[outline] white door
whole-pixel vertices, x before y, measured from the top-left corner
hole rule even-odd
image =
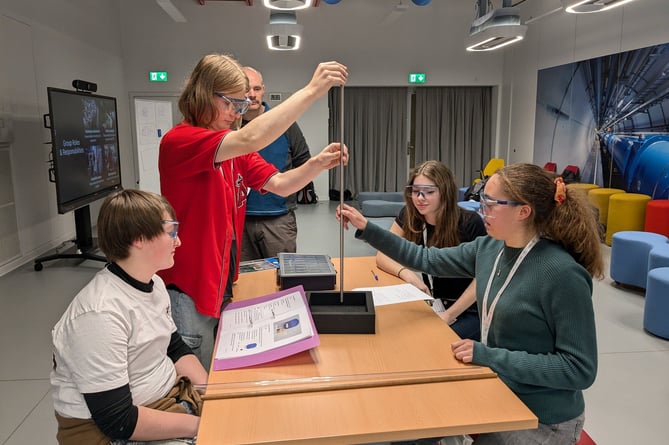
[[[166,100],[156,100],[140,98],[134,98],[135,122],[135,131],[137,151],[137,176],[139,189],[160,194],[160,188],[158,166],[158,148],[163,135],[174,126],[172,107],[174,101]]]

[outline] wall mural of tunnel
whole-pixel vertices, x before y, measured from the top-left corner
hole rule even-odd
[[[656,199],[669,198],[669,44],[662,44],[545,69],[538,71],[536,119],[535,124],[534,164],[547,166],[555,163],[557,174],[569,167],[572,171],[577,167],[581,182],[595,183],[601,186],[621,188],[630,192],[647,194]]]

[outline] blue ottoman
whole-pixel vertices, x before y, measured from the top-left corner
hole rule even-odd
[[[669,339],[669,267],[661,267],[653,269],[648,272],[644,310],[643,326],[646,331],[654,335],[667,339]]]
[[[649,254],[648,263],[648,269],[649,271],[656,268],[663,267],[669,267],[669,242],[664,244],[658,245],[652,248]]]
[[[367,217],[395,217],[404,206],[404,202],[396,202],[381,200],[375,200],[366,200],[361,202],[361,213]]]
[[[379,200],[395,202],[404,202],[404,192],[359,192],[357,198],[360,203],[367,200]]]
[[[469,210],[476,212],[478,212],[480,207],[480,202],[478,201],[468,200],[470,201],[460,201],[456,204],[460,207],[464,209]]]
[[[395,218],[393,217],[378,217],[374,218],[368,218],[368,221],[373,223],[379,226],[384,229],[389,230],[392,225],[393,222],[395,222]]]
[[[465,201],[465,194],[469,188],[470,187],[460,187],[458,193],[458,201]]]
[[[649,254],[653,247],[667,243],[668,238],[663,235],[648,232],[636,231],[620,231],[612,235],[610,270],[610,276],[616,283],[633,286],[640,288],[645,288],[648,271],[648,262]]]

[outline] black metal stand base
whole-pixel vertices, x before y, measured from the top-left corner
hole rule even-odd
[[[108,262],[107,258],[103,256],[95,254],[90,251],[79,251],[77,247],[70,249],[66,252],[41,256],[34,260],[34,271],[40,271],[44,268],[42,263],[58,259],[74,259],[99,261],[104,263]]]
[[[375,334],[375,311],[371,291],[343,291],[343,302],[339,291],[311,291],[306,294],[314,323],[319,334]]]
[[[109,261],[103,256],[92,253],[97,251],[97,244],[92,236],[92,232],[90,218],[90,210],[89,206],[84,206],[74,211],[76,231],[75,247],[65,252],[41,256],[34,260],[34,271],[41,271],[43,268],[43,262],[59,259],[75,259],[100,261],[105,263]]]

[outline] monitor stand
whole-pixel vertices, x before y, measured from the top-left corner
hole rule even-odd
[[[62,253],[40,256],[34,260],[34,271],[41,271],[43,268],[43,262],[59,259],[72,259],[91,260],[103,262],[109,262],[104,256],[95,254],[97,247],[96,240],[92,237],[92,232],[90,216],[90,209],[87,204],[86,206],[79,208],[74,211],[75,217],[76,239],[71,241],[76,245]]]

